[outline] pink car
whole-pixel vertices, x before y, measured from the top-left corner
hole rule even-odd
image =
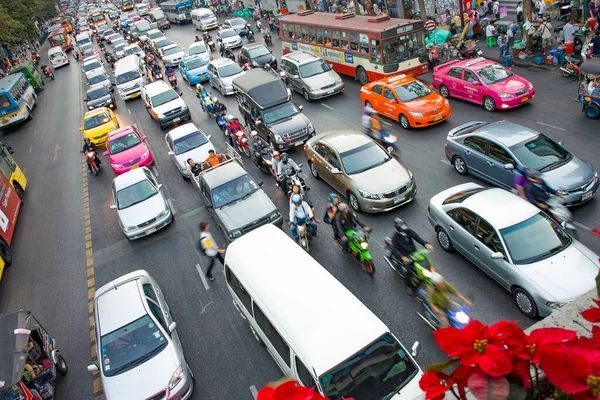
[[[108,151],[102,153],[106,156],[109,156],[109,162],[115,174],[119,175],[142,166],[148,167],[154,163],[154,159],[150,150],[146,143],[146,136],[142,135],[134,126],[126,126],[110,133],[108,137],[107,146]]]
[[[497,109],[508,109],[520,106],[532,100],[535,94],[534,86],[527,80],[519,76],[496,62],[481,58],[462,60],[453,60],[435,67],[433,71],[433,86],[445,97],[455,97],[482,105],[486,110],[491,112]]]

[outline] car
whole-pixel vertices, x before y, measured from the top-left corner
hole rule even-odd
[[[103,66],[101,61],[94,57],[94,58],[88,61],[83,63],[83,72],[85,73],[86,77],[97,74],[98,73],[106,73],[106,71]]]
[[[411,171],[391,156],[375,141],[361,132],[352,130],[335,130],[319,134],[308,140],[304,148],[304,152],[311,172],[315,178],[323,180],[348,199],[350,205],[355,211],[374,212],[389,211],[413,200],[417,192],[417,186]]]
[[[513,188],[517,167],[525,167],[539,171],[542,178],[550,188],[558,192],[563,197],[566,206],[574,206],[591,200],[596,194],[600,185],[597,173],[590,164],[569,152],[560,142],[556,142],[547,136],[532,129],[518,124],[504,121],[490,123],[474,121],[454,128],[448,134],[445,147],[445,154],[457,173],[464,175],[468,173],[508,190]]]
[[[86,59],[90,59],[94,57],[99,59],[100,57],[100,55],[98,51],[94,48],[85,48],[85,49],[81,51],[81,57],[84,61],[84,63]]]
[[[105,38],[105,41],[110,44],[111,44],[112,39],[117,38],[122,36],[118,33],[114,33],[109,35],[108,34]]]
[[[146,142],[147,138],[134,126],[126,126],[110,133],[108,137],[107,150],[104,155],[109,157],[109,161],[112,169],[116,176],[131,170],[141,167],[149,167],[154,164],[154,159],[151,151]]]
[[[236,78],[243,75],[245,72],[237,63],[227,58],[219,58],[211,61],[208,65],[209,80],[211,87],[216,88],[225,96],[230,95],[234,93],[232,82]]]
[[[146,270],[136,270],[114,280],[95,291],[94,298],[94,325],[98,363],[88,366],[88,371],[99,371],[105,399],[108,400],[142,398],[154,399],[165,398],[186,400],[191,397],[193,390],[193,375],[186,361],[180,339],[177,333],[177,325],[173,320],[170,309],[158,284]]]
[[[142,87],[141,92],[141,98],[150,116],[159,123],[160,129],[165,129],[169,126],[179,122],[189,120],[191,117],[190,111],[181,97],[164,80],[157,80]]]
[[[129,17],[131,19],[135,22],[141,21],[142,18],[139,15],[135,14],[130,14]]]
[[[203,41],[199,41],[194,43],[190,45],[187,51],[187,55],[190,56],[197,55],[208,63],[212,58],[212,54]]]
[[[300,51],[296,51],[284,55],[281,59],[280,68],[286,75],[289,79],[291,88],[303,95],[306,101],[319,99],[343,92],[345,86],[340,76],[334,71],[330,65],[320,58],[311,54]]]
[[[112,40],[111,44],[115,52],[117,47],[129,45],[129,44],[123,37],[119,37]]]
[[[534,85],[524,78],[517,75],[497,62],[481,58],[461,60],[453,60],[434,67],[432,84],[445,98],[454,97],[478,104],[482,104],[485,110],[492,112],[498,109],[504,110],[521,106],[533,100],[535,93]]]
[[[445,190],[432,197],[429,203],[428,219],[435,232],[441,247],[447,251],[457,250],[511,293],[519,310],[528,317],[546,316],[596,287],[595,280],[600,267],[597,255],[567,234],[559,224],[531,203],[504,189],[484,187],[474,183],[466,183]]]
[[[244,30],[247,23],[246,19],[240,18],[231,18],[233,19],[228,19],[223,22],[223,27],[228,28],[235,30],[239,35],[240,31]]]
[[[161,50],[165,47],[172,44],[172,42],[167,38],[163,38],[155,41],[153,44],[156,50],[162,55]]]
[[[181,48],[181,47],[175,44],[171,44],[163,47],[160,51],[161,51],[163,63],[167,66],[178,66],[180,61],[185,57],[185,52]]]
[[[166,37],[163,32],[158,29],[150,29],[146,34],[149,40],[153,42],[161,38],[165,38]]]
[[[112,35],[114,32],[112,29],[108,28],[104,28],[104,29],[98,32],[98,36],[100,40],[100,41],[104,41],[105,39],[108,35]]]
[[[136,44],[131,44],[133,45],[128,45],[123,48],[123,57],[125,57],[134,54],[138,55],[139,58],[143,60],[145,59],[145,54],[143,50]]]
[[[254,68],[259,67],[263,67],[268,64],[273,70],[277,70],[278,63],[275,57],[268,48],[261,44],[256,43],[243,46],[238,56],[238,62],[241,66],[247,63]]]
[[[208,156],[208,150],[216,148],[210,141],[211,136],[206,134],[192,123],[187,123],[171,130],[165,136],[165,141],[169,155],[184,179],[189,179],[188,166],[187,159],[191,159],[198,163],[204,161]]]
[[[382,115],[399,122],[404,129],[421,128],[437,124],[447,120],[451,114],[451,109],[449,101],[431,89],[421,81],[403,74],[398,76],[381,79],[367,84],[361,87],[360,94],[361,103]]]
[[[107,107],[111,109],[116,109],[115,99],[113,95],[110,90],[106,88],[104,84],[101,83],[93,86],[90,86],[86,93],[85,101],[87,106],[87,110],[92,110],[96,108],[103,107]]]
[[[83,138],[89,138],[91,142],[97,146],[104,146],[107,141],[107,137],[109,133],[119,128],[119,124],[113,111],[106,107],[102,107],[89,111],[84,114],[82,126],[78,129],[83,132]]]
[[[147,167],[139,167],[119,175],[114,178],[111,186],[114,203],[111,208],[116,210],[120,226],[127,239],[132,240],[147,236],[168,225],[173,221],[173,212],[162,191],[162,185],[158,183],[153,173]]]
[[[227,48],[227,46],[232,49],[242,46],[242,39],[234,29],[222,29],[217,32],[217,43],[223,43]]]
[[[98,72],[100,73],[93,74],[87,77],[87,84],[89,87],[100,84],[104,85],[110,92],[114,91],[114,87],[106,73],[102,72]]]
[[[180,62],[180,72],[184,80],[188,81],[192,85],[209,80],[208,67],[207,61],[200,57],[196,55],[192,56],[186,57]]]
[[[114,47],[116,57],[120,59],[124,57],[125,57],[124,49],[128,46],[127,42],[120,42]]]

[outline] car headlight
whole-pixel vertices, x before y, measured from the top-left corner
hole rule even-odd
[[[147,150],[143,153],[143,157],[141,158],[144,158],[148,157],[149,153],[149,149],[145,149]]]
[[[446,99],[444,105],[445,106],[449,106],[449,100]]]
[[[497,95],[501,98],[511,98],[515,97],[514,94],[501,92]]]
[[[533,84],[530,83],[528,89],[530,91],[534,88]]]
[[[314,131],[314,127],[312,123],[310,122],[309,121],[308,127],[308,131],[310,132]]]
[[[274,134],[274,139],[276,143],[280,143],[284,141],[283,140],[281,136],[277,134]]]
[[[122,169],[123,167],[122,165],[118,164],[111,164],[113,163],[110,164],[113,169]]]
[[[358,189],[359,192],[362,197],[369,199],[379,200],[380,198],[381,197],[377,194],[375,194]]]
[[[171,378],[169,382],[169,390],[173,390],[182,380],[184,376],[184,370],[182,366],[179,366],[175,371]]]
[[[113,103],[112,99],[108,99],[110,100],[107,100],[106,104],[112,104]]]
[[[408,171],[409,177],[409,181],[412,183],[414,181],[414,177],[411,171],[409,169]]]
[[[260,65],[255,61],[252,61],[251,64],[252,66],[257,67]]]
[[[158,214],[156,218],[158,219],[163,217],[168,214],[168,209],[166,209],[164,210]]]
[[[185,104],[183,107],[182,105],[182,111],[184,111],[188,110],[188,108]]]
[[[276,220],[280,217],[280,214],[277,212],[275,212],[270,215],[270,221],[272,222]]]
[[[234,231],[229,234],[228,235],[230,239],[232,239],[240,237],[242,235],[241,232],[242,231],[237,230],[235,231]]]
[[[360,243],[360,245],[363,250],[367,250],[369,246],[368,242],[364,241]]]
[[[133,230],[137,228],[137,226],[127,226],[129,227],[125,227],[124,230],[124,231],[128,232]]]
[[[335,82],[339,84],[340,83],[342,83],[342,79],[339,77],[338,76],[335,80]]]
[[[157,114],[158,119],[164,119],[165,117],[165,115],[163,114]]]
[[[94,107],[90,105],[88,105],[88,110],[92,110]]]
[[[551,308],[555,309],[559,309],[563,307],[564,306],[570,302],[547,302],[546,305]]]
[[[419,118],[423,117],[423,114],[419,112],[410,112],[408,113],[414,117],[419,117]]]

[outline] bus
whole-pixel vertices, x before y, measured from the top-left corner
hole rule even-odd
[[[73,30],[71,23],[65,18],[58,20],[58,22],[57,23],[61,25],[65,30],[67,34],[70,34]]]
[[[133,10],[134,6],[134,1],[132,0],[123,0],[121,4],[121,8],[123,12],[124,11]]]
[[[4,173],[0,173],[0,178],[0,265],[0,279],[5,267],[12,263],[12,257],[10,247],[12,241],[17,220],[22,202],[17,193],[16,189],[12,186]],[[5,153],[12,160],[5,147],[0,143],[2,150],[1,155]],[[0,159],[0,165],[4,163],[4,155]]]
[[[424,36],[424,23],[420,20],[397,19],[386,16],[375,17],[367,16],[356,16],[352,13],[341,14],[307,11],[285,15],[280,18],[280,35],[282,43],[283,55],[297,50],[313,54],[330,63],[336,72],[354,77],[363,85],[370,81],[397,74],[416,76],[426,73],[428,69]]]
[[[0,80],[0,130],[2,130],[20,123],[31,120],[33,116],[32,111],[36,104],[36,96],[33,88],[23,73],[19,72],[15,74],[11,74]]]
[[[55,47],[59,46],[65,51],[73,50],[73,46],[72,41],[70,37],[64,28],[58,28],[53,31],[48,37],[47,39],[51,47]]]
[[[96,27],[103,24],[106,24],[106,18],[102,10],[98,10],[93,12],[92,12],[89,18],[91,21],[94,27]]]
[[[181,1],[175,0],[173,1],[168,1],[160,4],[160,6],[167,18],[171,23],[183,24],[191,22],[191,12],[193,8],[193,0],[187,0]]]

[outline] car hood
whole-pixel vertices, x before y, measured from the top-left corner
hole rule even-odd
[[[380,194],[395,190],[408,183],[410,178],[407,169],[393,158],[391,160],[379,166],[360,173],[349,176],[353,182],[353,186],[364,191],[376,194]]]
[[[111,121],[91,129],[84,130],[84,136],[87,137],[93,137],[101,135],[109,132],[111,128],[114,128],[114,125],[112,121]]]
[[[495,91],[499,92],[514,93],[529,87],[530,82],[524,78],[514,75],[512,77],[490,85],[487,85]]]
[[[239,34],[243,29],[244,31],[245,25],[235,25],[230,29],[233,29]]]
[[[579,158],[573,155],[570,161],[552,170],[542,172],[542,176],[546,183],[551,187],[558,190],[567,190],[579,187],[589,183],[594,178],[595,172],[594,168]]]
[[[302,78],[305,83],[310,87],[316,89],[320,89],[321,87],[336,83],[336,79],[340,77],[338,75],[335,71],[331,70],[308,78]]]
[[[191,158],[193,160],[197,163],[205,160],[208,156],[208,151],[214,148],[210,141],[205,144],[189,151],[180,154],[175,156],[179,165],[179,166],[183,167],[187,165],[187,159]]]
[[[186,106],[184,101],[180,98],[176,98],[176,99],[161,105],[157,107],[153,107],[152,110],[158,114],[163,114],[169,111],[179,107],[184,107]]]
[[[407,107],[413,111],[418,112],[435,112],[435,110],[441,111],[445,105],[446,99],[437,93],[432,91],[430,94],[424,97],[405,103]]]
[[[210,60],[210,54],[207,50],[206,52],[190,53],[188,53],[188,56],[196,55],[208,63]]]
[[[120,152],[116,154],[111,154],[109,157],[111,164],[121,164],[126,163],[133,160],[138,157],[141,157],[146,150],[148,149],[147,145],[143,142],[124,151]]]
[[[111,96],[110,95],[106,95],[99,98],[92,100],[88,101],[87,104],[89,106],[96,106],[105,104],[107,101],[111,99]]]
[[[263,65],[269,63],[270,63],[274,60],[274,56],[271,54],[267,54],[252,58],[252,62],[254,62],[258,64],[259,65]]]
[[[220,77],[220,79],[225,85],[229,87],[233,85],[232,84],[233,80],[241,76],[246,72],[244,71],[243,71],[239,73],[228,77]]]
[[[301,129],[307,128],[309,123],[309,119],[301,113],[299,113],[289,118],[273,124],[268,125],[274,133],[281,134],[297,131]]]
[[[225,44],[236,43],[240,42],[241,41],[241,37],[239,35],[235,35],[230,37],[224,38],[222,40]]]
[[[248,198],[223,208],[214,209],[225,227],[229,232],[238,229],[251,223],[276,211],[276,207],[262,189],[259,189]]]
[[[205,65],[189,70],[186,70],[187,73],[192,76],[196,76],[204,74],[208,72],[206,63]]]
[[[123,227],[136,226],[148,221],[149,220],[156,217],[159,213],[165,210],[167,206],[161,192],[142,202],[122,210],[118,210],[118,214]]]
[[[551,296],[557,301],[566,301],[571,300],[580,296],[591,290],[595,287],[595,279],[600,269],[577,246],[574,241],[568,248],[557,254],[544,260],[532,264],[520,265],[519,267],[520,271],[533,282]]]
[[[128,371],[112,377],[104,377],[103,382],[103,387],[104,393],[107,399],[131,399],[138,398],[142,399],[149,398],[167,388],[172,375],[179,366],[170,346],[167,346],[159,353],[149,360]]]

